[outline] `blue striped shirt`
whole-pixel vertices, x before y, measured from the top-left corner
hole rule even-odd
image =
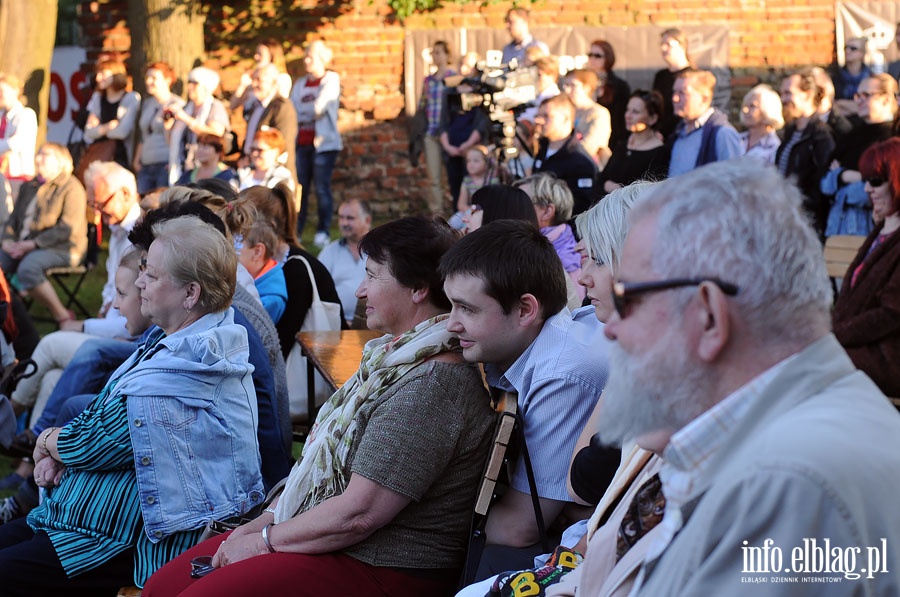
[[[111,380],[85,411],[60,430],[57,444],[60,460],[68,467],[58,487],[48,491],[42,504],[28,515],[28,522],[34,531],[46,531],[67,575],[72,577],[97,567],[129,549],[134,549],[135,583],[140,587],[155,570],[196,543],[203,529],[175,533],[153,544],[146,535],[138,501],[138,490],[126,411],[127,396],[113,394],[116,380]],[[147,348],[155,344],[155,340],[148,340]]]
[[[518,404],[524,420],[524,433],[535,476],[537,491],[540,497],[561,501],[571,501],[567,488],[569,464],[577,438],[584,427],[606,383],[608,372],[608,348],[611,342],[603,335],[603,324],[596,319],[594,307],[584,307],[571,312],[566,308],[548,319],[537,337],[506,371],[500,372],[496,366],[488,364],[485,369],[489,385],[518,393]],[[531,495],[521,454],[511,484],[516,491]]]

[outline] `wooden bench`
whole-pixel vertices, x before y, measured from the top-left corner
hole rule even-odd
[[[842,280],[846,273],[850,265],[855,258],[866,237],[854,235],[836,235],[827,238],[824,249],[824,256],[829,277]]]

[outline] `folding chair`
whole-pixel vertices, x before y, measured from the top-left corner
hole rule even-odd
[[[62,301],[66,308],[74,311],[83,319],[89,318],[93,315],[78,298],[78,294],[86,277],[87,273],[97,266],[99,255],[99,248],[97,236],[97,226],[90,222],[87,228],[88,247],[83,260],[79,265],[64,267],[55,267],[45,270],[45,274],[62,295]],[[26,307],[30,308],[32,299],[26,299]]]
[[[497,486],[504,468],[508,465],[508,450],[517,422],[517,395],[503,392],[495,402],[494,407],[499,415],[490,452],[476,499],[465,565],[460,586],[463,587],[472,584],[480,562],[486,541],[485,529],[490,507],[498,496]]]
[[[500,414],[495,433],[492,448],[477,496],[466,559],[460,586],[464,587],[472,583],[478,570],[487,539],[485,529],[490,507],[502,493],[501,488],[507,486],[512,477],[511,462],[516,462],[520,449],[529,487],[540,542],[545,552],[551,551],[537,492],[534,473],[524,436],[524,421],[517,405],[518,395],[513,392],[503,392],[491,388],[494,409]]]

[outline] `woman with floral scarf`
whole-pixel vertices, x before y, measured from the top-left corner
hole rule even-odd
[[[452,594],[463,562],[475,494],[491,439],[494,419],[478,368],[463,361],[457,340],[445,328],[450,306],[437,271],[440,258],[457,238],[444,221],[405,217],[377,228],[362,238],[360,250],[368,256],[366,276],[356,293],[366,303],[367,326],[387,333],[365,345],[360,369],[321,409],[301,457],[286,480],[284,491],[259,517],[230,533],[204,542],[164,566],[144,587],[144,596],[165,595],[374,595],[407,596]],[[211,555],[214,569],[201,579],[191,579],[191,559]]]

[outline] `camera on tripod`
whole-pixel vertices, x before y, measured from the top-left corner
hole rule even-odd
[[[517,156],[517,150],[514,143],[516,135],[516,119],[537,98],[537,71],[535,67],[519,68],[514,62],[505,67],[501,67],[488,69],[482,65],[477,66],[473,76],[463,79],[453,91],[448,91],[448,104],[450,109],[465,112],[476,109],[482,110],[488,118],[489,122],[487,143],[497,146],[501,162]]]

